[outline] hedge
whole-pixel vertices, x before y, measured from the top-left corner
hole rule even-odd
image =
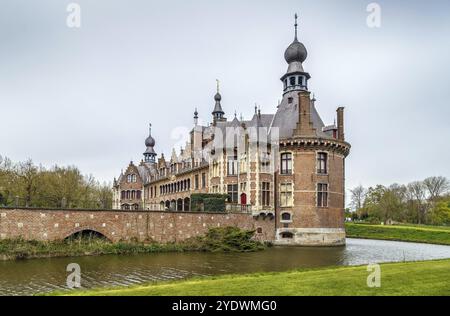
[[[215,194],[201,193],[191,194],[191,207],[192,211],[196,211],[201,212],[199,211],[214,212],[225,212],[225,202],[229,196],[225,194]]]

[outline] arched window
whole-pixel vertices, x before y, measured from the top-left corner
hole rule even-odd
[[[131,199],[135,199],[136,197],[136,192],[137,191],[133,190],[131,192]]]
[[[183,207],[184,211],[189,211],[190,209],[190,197],[189,199],[188,197],[184,199],[183,203]]]
[[[130,199],[131,195],[129,190],[127,191],[126,192],[126,198],[129,199]]]
[[[141,199],[141,191],[139,190],[137,191],[136,192],[136,197],[137,199]]]
[[[298,85],[304,86],[303,85],[303,76],[299,76],[298,79]]]
[[[285,212],[281,214],[281,220],[284,221],[291,221],[292,219],[291,214],[287,212]]]
[[[286,239],[292,239],[294,237],[293,233],[289,232],[282,232],[281,234],[281,238]]]
[[[295,86],[296,82],[296,78],[295,77],[291,77],[290,76],[289,81],[290,86]]]

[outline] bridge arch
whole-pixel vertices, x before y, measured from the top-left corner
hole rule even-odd
[[[73,229],[68,232],[64,234],[63,240],[68,240],[72,238],[76,238],[79,236],[90,236],[99,238],[103,238],[109,242],[113,242],[113,241],[110,237],[109,238],[107,233],[100,229],[95,228],[93,227],[88,226],[84,227],[80,227],[75,229]]]

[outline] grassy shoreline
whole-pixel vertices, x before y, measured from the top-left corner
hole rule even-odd
[[[232,227],[214,228],[209,230],[206,235],[192,238],[181,242],[175,243],[137,242],[124,242],[112,243],[106,240],[97,238],[80,238],[69,241],[51,241],[51,242],[16,240],[0,240],[0,260],[9,260],[60,257],[70,257],[96,255],[106,255],[110,254],[123,255],[152,253],[196,251],[201,252],[248,252],[257,251],[265,249],[267,245],[251,239],[254,232],[242,230]]]
[[[287,272],[243,274],[196,278],[186,280],[152,283],[128,287],[100,288],[89,290],[57,291],[45,295],[105,296],[179,296],[183,295],[194,296],[288,296],[296,295],[313,296],[325,295],[342,296],[405,295],[450,295],[450,260],[392,263],[381,264],[381,288],[368,288],[367,279],[370,273],[366,266],[336,267],[297,270]]]
[[[424,243],[446,245],[450,245],[450,230],[448,227],[428,226],[422,226],[396,225],[394,226],[382,225],[362,224],[346,223],[346,232],[348,238],[375,239],[383,240],[400,241]]]

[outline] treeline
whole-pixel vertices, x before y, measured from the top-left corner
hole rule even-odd
[[[105,209],[112,209],[112,193],[111,186],[107,184],[101,184],[95,180],[93,176],[83,176],[77,168],[72,166],[68,167],[55,166],[49,169],[36,165],[30,160],[24,162],[14,163],[9,159],[0,157],[0,206],[7,206],[55,208]]]
[[[391,221],[416,224],[443,225],[450,225],[450,183],[448,179],[444,177],[430,177],[422,181],[416,181],[405,185],[393,184],[387,187],[380,185],[373,187],[366,188],[359,186],[351,190],[351,212],[346,215],[355,220],[362,220],[372,222],[386,222]]]

